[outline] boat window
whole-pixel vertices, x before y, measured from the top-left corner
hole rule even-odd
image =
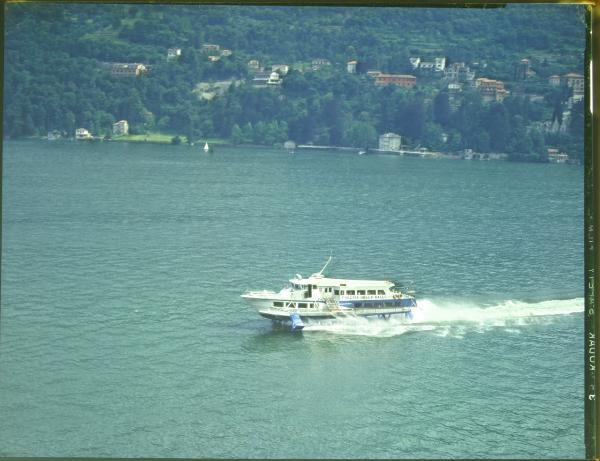
[[[273,306],[276,307],[283,307],[283,302],[273,302]]]
[[[377,294],[380,295],[385,295],[385,291],[383,290],[377,290]]]
[[[307,306],[307,304],[305,303],[298,303],[298,308],[306,308]]]
[[[350,295],[354,295],[355,293],[355,291],[353,290],[347,290],[346,294]]]
[[[369,295],[374,295],[376,294],[376,290],[368,290],[367,293]]]
[[[345,293],[344,289],[343,291],[342,289],[340,292],[341,295],[344,295]]]
[[[360,295],[365,295],[365,290],[357,290],[357,294]]]
[[[314,289],[317,289],[317,285],[312,285],[313,290]]]
[[[340,290],[334,290],[334,295],[339,295],[340,294]]]

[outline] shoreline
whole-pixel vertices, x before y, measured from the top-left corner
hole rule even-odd
[[[252,144],[234,144],[225,139],[217,138],[200,139],[190,144],[184,141],[174,145],[171,140],[174,136],[162,133],[154,133],[149,135],[129,135],[106,139],[98,137],[93,137],[89,139],[81,139],[60,137],[55,139],[50,139],[46,136],[34,136],[15,138],[7,137],[3,140],[29,140],[59,142],[85,142],[89,143],[108,142],[167,145],[192,147],[201,146],[207,143],[211,146],[223,147],[237,149],[237,148],[266,149],[279,150],[294,153],[298,151],[313,152],[344,152],[366,156],[377,155],[391,155],[395,156],[428,159],[466,160],[483,161],[505,161],[517,163],[528,163],[582,165],[581,161],[560,162],[542,161],[536,161],[521,159],[509,159],[508,154],[490,153],[472,153],[467,156],[463,154],[423,150],[406,149],[398,151],[393,151],[371,148],[366,152],[361,148],[342,146],[314,145],[297,145],[292,149],[286,148],[281,144],[274,145]]]

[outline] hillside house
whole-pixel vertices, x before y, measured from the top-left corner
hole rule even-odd
[[[209,54],[208,59],[211,62],[215,62],[220,60],[220,56],[216,55],[210,55]]]
[[[347,72],[353,74],[355,74],[356,73],[357,61],[353,60],[354,61],[348,61],[347,64]]]
[[[282,84],[282,80],[278,72],[273,71],[270,75],[268,80],[267,81],[267,85],[270,86],[278,86]]]
[[[458,62],[460,63],[455,63],[445,68],[444,73],[446,78],[453,82],[466,83],[472,83],[475,76],[475,72],[471,70],[464,62]]]
[[[148,68],[144,64],[136,63],[110,63],[110,69],[111,75],[119,77],[138,77],[148,72]]]
[[[573,73],[570,73],[563,75],[561,79],[561,83],[572,89],[573,94],[584,94],[585,86],[585,81],[584,76],[579,74]]]
[[[445,71],[446,65],[446,57],[437,57],[432,60],[434,61],[424,61],[419,57],[408,58],[413,69],[420,72],[424,74],[428,73],[435,74],[440,73]]]
[[[182,52],[181,48],[169,48],[167,51],[167,60],[169,61],[174,60],[180,57]]]
[[[412,87],[416,84],[417,78],[411,75],[395,74],[384,74],[382,73],[375,77],[375,85],[380,86],[395,85],[405,87]]]
[[[481,95],[484,102],[501,102],[510,93],[504,87],[504,82],[496,80],[485,78],[479,78],[475,80],[475,86]]]
[[[229,49],[223,49],[220,51],[220,55],[224,57],[227,57],[232,55],[232,51]]]
[[[548,81],[549,85],[554,86],[560,86],[561,82],[561,77],[558,75],[551,75],[548,79]]]
[[[435,68],[435,63],[430,61],[421,61],[417,69],[422,72],[433,72]]]
[[[218,53],[220,50],[220,45],[214,44],[203,44],[201,47],[201,51],[205,53]]]
[[[331,64],[329,60],[321,58],[316,58],[318,59],[313,59],[311,62],[311,70],[316,71],[324,67],[330,66]]]
[[[413,57],[409,58],[409,60],[410,63],[413,68],[413,69],[417,69],[419,67],[421,60],[419,57]]]
[[[521,80],[525,80],[535,73],[531,69],[530,65],[530,61],[527,59],[523,59],[515,65],[514,74],[514,79],[518,81]]]
[[[450,107],[453,111],[458,109],[460,105],[462,88],[461,84],[457,83],[449,83],[447,87],[448,96],[448,100]]]
[[[252,72],[258,72],[260,69],[260,64],[258,60],[252,59],[254,60],[249,60],[247,64],[248,69]]]
[[[281,75],[285,75],[287,74],[289,70],[289,66],[286,64],[275,64],[271,66],[272,73],[273,72],[277,72]]]
[[[255,87],[266,87],[268,81],[270,77],[270,73],[268,72],[261,72],[263,71],[255,73],[255,74],[252,80],[252,85]]]
[[[252,85],[257,88],[278,87],[282,84],[282,80],[278,72],[258,72],[252,80]]]
[[[113,124],[112,128],[113,134],[117,136],[130,134],[129,133],[129,126],[127,121],[126,120],[122,120]]]
[[[445,70],[446,64],[446,58],[444,57],[437,57],[434,59],[434,63],[436,72],[442,72]]]
[[[401,136],[397,134],[393,133],[386,133],[379,136],[379,149],[386,151],[401,151]]]

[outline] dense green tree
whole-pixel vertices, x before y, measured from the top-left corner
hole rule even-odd
[[[449,101],[448,93],[445,91],[440,91],[435,97],[433,101],[433,113],[435,122],[443,126],[448,126],[450,122],[451,116],[451,111]]]
[[[573,90],[565,86],[550,89],[546,76],[582,70],[584,35],[575,8],[554,5],[514,5],[492,12],[472,9],[316,8],[234,6],[90,4],[38,4],[29,2],[8,4],[5,31],[5,87],[3,128],[6,137],[35,136],[57,129],[73,135],[76,128],[86,127],[96,134],[107,133],[115,120],[127,119],[133,132],[158,130],[192,140],[209,136],[228,138],[233,142],[271,144],[287,140],[364,147],[376,145],[377,135],[390,131],[401,134],[412,144],[456,151],[462,148],[539,155],[550,145],[580,153],[582,149],[583,104],[573,104],[568,132],[545,136],[533,129],[531,123],[561,117]],[[377,87],[371,77],[346,73],[346,61],[357,58],[370,68],[386,72],[412,73],[408,58],[416,55],[427,61],[440,54],[448,57],[448,62],[465,61],[481,76],[506,80],[512,95],[499,104],[484,104],[479,93],[464,86],[457,112],[451,111],[444,83],[432,77],[420,76],[416,88]],[[280,88],[253,88],[247,65],[249,59],[259,59],[266,70],[275,63],[298,64],[304,71],[290,70]],[[148,74],[137,78],[113,77],[105,62],[142,62],[150,68]],[[223,80],[241,81],[210,100],[201,100],[196,86]],[[536,75],[523,82],[512,82],[514,63],[529,56]],[[211,63],[201,47],[210,42],[233,50],[233,54]],[[326,58],[333,64],[316,72],[309,69],[313,58]],[[179,59],[166,61],[166,50],[178,46],[184,49]],[[530,93],[545,96],[542,101],[530,102]],[[448,141],[442,144],[442,131],[448,134]],[[426,50],[439,50],[430,56]]]
[[[346,135],[345,142],[347,145],[360,148],[372,148],[377,146],[377,133],[373,125],[365,121],[352,121]]]
[[[406,107],[404,114],[404,134],[412,139],[418,140],[422,139],[425,127],[426,116],[423,102],[418,100],[412,100]]]
[[[487,124],[489,128],[490,143],[490,147],[493,151],[500,152],[505,152],[509,141],[510,129],[508,114],[508,112],[503,104],[493,104],[490,109]]]
[[[238,124],[234,124],[232,128],[230,138],[233,144],[238,145],[236,144],[240,144],[244,142],[244,136],[242,130],[239,126]]]

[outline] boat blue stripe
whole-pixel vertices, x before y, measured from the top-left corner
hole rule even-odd
[[[416,298],[404,298],[402,299],[389,299],[367,300],[348,300],[340,301],[339,304],[344,307],[350,307],[354,308],[359,304],[363,307],[386,307],[381,305],[381,303],[393,303],[395,307],[416,307]]]

